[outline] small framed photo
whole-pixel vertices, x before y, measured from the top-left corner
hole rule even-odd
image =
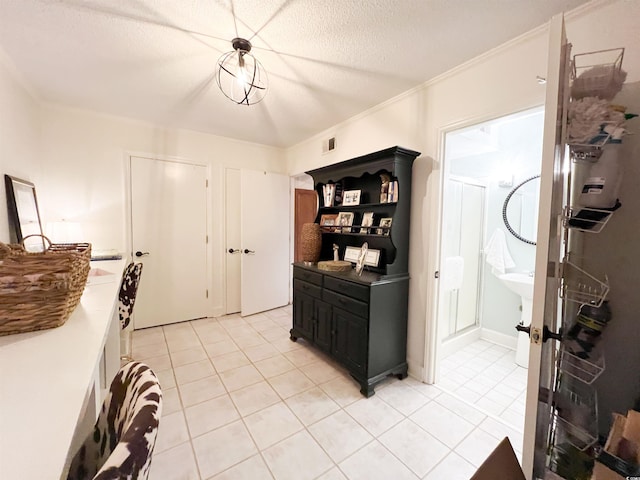
[[[364,234],[369,233],[370,233],[370,228],[373,224],[374,218],[374,213],[372,212],[365,212],[362,217],[360,233]]]
[[[349,233],[351,232],[351,225],[353,224],[354,214],[353,212],[340,212],[336,220],[336,232]]]
[[[380,235],[389,235],[390,233],[390,228],[392,224],[392,220],[394,220],[390,217],[386,217],[388,218],[381,218],[380,220],[379,227],[382,227],[377,229],[377,233]]]
[[[361,190],[350,190],[343,192],[342,201],[342,205],[347,206],[360,205]]]
[[[322,214],[320,221],[320,225],[322,230],[331,232],[335,230],[335,227],[337,223],[338,214]]]

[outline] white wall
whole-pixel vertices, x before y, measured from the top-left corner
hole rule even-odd
[[[295,174],[395,145],[399,145],[423,152],[413,167],[410,246],[410,275],[408,359],[411,375],[422,377],[425,366],[425,337],[435,335],[432,323],[435,293],[434,272],[438,269],[437,260],[440,193],[440,171],[441,139],[444,131],[544,104],[544,87],[537,83],[536,76],[546,77],[547,28],[543,27],[513,41],[454,70],[443,76],[359,115],[287,150],[289,173]],[[591,3],[567,17],[567,32],[576,52],[627,46],[625,66],[636,75],[640,75],[636,20],[640,15],[640,2],[624,0]],[[336,135],[337,150],[327,155],[321,155],[321,139]],[[426,371],[433,369],[433,352],[427,351]]]
[[[0,174],[7,174],[31,181],[38,185],[41,173],[39,106],[37,101],[22,85],[4,54],[0,50]],[[7,243],[10,239],[7,212],[7,208],[0,208],[0,241]],[[6,199],[4,177],[0,181],[0,204],[6,205]],[[36,194],[40,194],[39,187]]]
[[[53,106],[44,106],[42,112],[42,149],[44,158],[41,205],[46,219],[55,221],[62,219],[81,222],[86,240],[91,242],[95,248],[113,248],[124,252],[128,252],[126,199],[125,195],[126,175],[126,161],[128,153],[136,153],[159,158],[174,158],[209,166],[211,204],[209,206],[211,223],[209,231],[212,281],[211,314],[221,314],[224,304],[224,167],[266,170],[282,173],[286,170],[282,150],[192,131],[160,129],[148,124],[121,118]]]

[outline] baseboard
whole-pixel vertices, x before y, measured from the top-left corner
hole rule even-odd
[[[510,349],[515,350],[517,345],[517,336],[512,336],[505,334],[492,330],[484,328],[481,328],[480,338],[489,342],[503,346]]]
[[[420,365],[409,359],[407,359],[408,369],[408,374],[409,376],[422,382],[424,379],[424,368]]]
[[[445,340],[443,340],[438,350],[438,355],[440,359],[444,358],[458,351],[468,345],[481,338],[481,328],[473,328],[464,332],[463,332]]]

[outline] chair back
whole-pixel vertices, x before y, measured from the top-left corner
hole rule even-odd
[[[138,288],[143,266],[143,264],[141,263],[130,262],[127,266],[124,272],[119,294],[119,315],[121,327],[124,330],[130,323]]]
[[[162,408],[162,394],[158,379],[148,366],[139,362],[130,362],[120,369],[112,382],[93,431],[87,438],[72,460],[67,480],[114,480],[119,479],[144,480],[148,478],[152,454],[155,445]]]

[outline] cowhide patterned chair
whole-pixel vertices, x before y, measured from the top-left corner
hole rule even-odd
[[[121,337],[123,345],[123,352],[121,356],[122,360],[127,361],[131,361],[131,330],[126,330],[131,320],[132,314],[143,266],[142,263],[131,262],[127,266],[124,272],[119,294],[119,317],[122,330],[125,331]]]
[[[157,377],[147,365],[139,362],[130,362],[120,369],[111,384],[109,392],[104,402],[93,432],[88,436],[72,460],[67,480],[147,480],[162,410],[162,393]]]

